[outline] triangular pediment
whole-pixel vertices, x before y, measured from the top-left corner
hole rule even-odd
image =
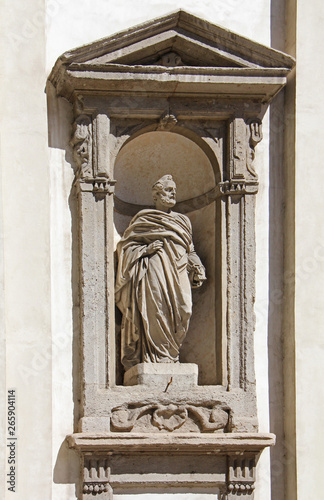
[[[93,65],[118,64],[127,65],[164,65],[164,61],[168,59],[168,54],[175,54],[179,59],[171,57],[171,62],[175,59],[181,61],[174,66],[219,67],[250,68],[291,68],[294,64],[294,60],[290,56],[257,43],[234,33],[224,28],[210,23],[184,11],[180,10],[166,16],[142,24],[117,34],[63,54],[61,60],[67,63],[79,63]]]
[[[111,91],[141,91],[145,80],[145,91],[156,92],[172,93],[176,87],[178,92],[189,93],[207,93],[215,95],[241,95],[267,102],[285,85],[287,76],[295,64],[294,59],[288,55],[257,43],[216,25],[210,23],[184,11],[180,10],[165,16],[142,24],[112,36],[100,40],[65,53],[57,60],[49,78],[57,90],[58,94],[69,98],[75,90],[81,90],[106,92]]]
[[[190,33],[186,33],[182,32],[178,29],[172,29],[161,33],[155,34],[145,39],[122,48],[117,49],[86,61],[90,65],[120,64],[133,66],[142,65],[157,65],[170,67],[183,66],[208,67],[258,67],[257,65],[236,55],[210,44],[205,40],[198,40]]]

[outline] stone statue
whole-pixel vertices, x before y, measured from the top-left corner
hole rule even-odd
[[[187,332],[192,311],[191,287],[200,287],[206,278],[205,269],[193,248],[191,224],[187,216],[171,211],[176,202],[176,185],[171,175],[165,175],[153,185],[152,190],[155,209],[146,209],[141,211],[134,217],[117,246],[118,266],[116,280],[116,303],[123,315],[121,330],[121,351],[122,363],[126,370],[141,362],[163,363],[178,362],[180,348]]]

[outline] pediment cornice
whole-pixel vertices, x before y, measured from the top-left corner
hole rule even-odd
[[[56,88],[58,93],[68,98],[74,90],[99,91],[128,91],[135,92],[138,87],[143,88],[143,84],[150,92],[156,92],[158,86],[159,92],[173,92],[172,82],[180,86],[181,92],[188,93],[241,94],[257,98],[266,103],[286,84],[286,77],[295,64],[294,59],[288,55],[257,43],[221,27],[212,24],[182,10],[148,22],[114,35],[64,53],[57,61],[49,78]]]

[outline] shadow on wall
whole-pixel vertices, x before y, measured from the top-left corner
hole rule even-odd
[[[60,186],[51,186],[51,190],[60,189],[59,197],[63,197],[63,203],[69,206],[71,217],[71,233],[72,248],[70,259],[72,263],[71,278],[72,308],[72,314],[73,332],[66,331],[65,334],[71,337],[69,341],[72,345],[72,358],[71,363],[72,369],[72,373],[66,373],[67,380],[71,380],[73,393],[74,415],[74,429],[70,429],[71,432],[76,431],[80,415],[80,400],[81,396],[80,383],[80,348],[79,344],[80,322],[79,274],[78,251],[78,219],[76,198],[73,192],[70,180],[73,172],[73,166],[72,151],[69,142],[71,137],[73,117],[72,107],[64,98],[57,98],[53,86],[49,83],[47,83],[46,91],[47,95],[48,111],[48,143],[50,148],[59,150],[63,153],[59,160],[65,162],[62,172],[62,179],[55,179],[56,182],[62,182]],[[69,182],[70,189],[70,193],[64,193],[64,190]],[[67,180],[64,179],[66,171]],[[71,251],[64,248],[64,251]]]
[[[54,468],[53,476],[53,480],[55,484],[75,484],[75,497],[80,499],[80,490],[81,486],[80,481],[80,459],[79,455],[76,451],[69,448],[67,443],[68,442],[64,441],[61,446],[58,453],[56,462]]]
[[[64,247],[59,250],[66,259],[72,262],[71,278],[71,288],[63,293],[72,293],[72,320],[73,330],[65,329],[63,334],[68,337],[67,344],[72,347],[72,359],[61,369],[60,376],[65,377],[64,384],[71,384],[71,391],[73,395],[73,424],[66,420],[61,419],[62,429],[66,429],[67,434],[75,433],[80,417],[80,351],[79,340],[80,324],[78,260],[77,211],[76,199],[71,189],[71,176],[73,179],[72,154],[69,142],[71,135],[73,118],[72,107],[65,99],[56,97],[56,93],[51,84],[47,83],[46,89],[48,110],[48,145],[54,158],[53,163],[64,162],[61,173],[61,178],[52,172],[50,189],[55,203],[62,203],[70,209],[71,219],[66,225],[65,230],[70,223],[72,230],[70,238],[72,242],[72,250],[67,240],[63,242]],[[69,448],[67,442],[63,441],[58,452],[53,473],[53,480],[55,484],[75,484],[75,497],[80,498],[79,484],[80,470],[80,460],[77,452]],[[59,414],[59,407],[53,411]],[[70,321],[70,317],[61,319],[63,320]],[[64,400],[60,400],[60,404],[64,404]],[[60,213],[54,215],[60,218]],[[66,254],[71,251],[71,255]]]
[[[193,486],[188,494],[188,488],[175,487],[159,488],[127,488],[127,491],[119,490],[118,488],[114,489],[114,499],[116,496],[116,500],[162,500],[163,498],[166,500],[212,500],[221,500],[222,496],[223,496],[219,489],[214,487],[205,488]]]
[[[268,322],[269,388],[270,416],[270,429],[277,437],[276,446],[271,449],[271,500],[285,500],[288,494],[287,475],[289,469],[295,470],[295,444],[290,442],[285,430],[285,421],[288,417],[285,413],[285,374],[289,362],[285,346],[287,335],[285,320],[287,299],[286,295],[294,280],[294,275],[287,273],[287,243],[292,236],[293,226],[287,226],[286,219],[290,209],[288,203],[293,204],[293,200],[290,196],[290,189],[294,184],[294,179],[287,177],[287,162],[286,153],[291,159],[294,153],[293,147],[287,152],[287,135],[294,134],[295,122],[294,112],[290,112],[289,102],[294,110],[294,82],[291,78],[284,91],[279,93],[271,103],[270,112],[269,209],[269,299]],[[288,9],[294,9],[295,2],[287,3],[280,0],[271,0],[271,46],[276,50],[287,51],[288,26],[292,27],[295,22],[293,12],[288,12]],[[293,256],[289,254],[289,265],[294,266]]]

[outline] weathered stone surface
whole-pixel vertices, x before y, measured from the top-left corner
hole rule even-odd
[[[145,404],[140,403],[136,404],[123,405],[112,410],[111,423],[111,430],[116,431],[152,432],[167,431],[173,432],[179,429],[181,433],[190,432],[215,432],[217,431],[228,432],[232,431],[231,424],[230,409],[220,402],[203,402],[201,403],[191,402],[189,398],[186,403],[171,403],[163,404],[159,402],[153,402]]]
[[[139,363],[125,372],[124,379],[124,385],[131,386],[138,384],[142,384],[146,386],[150,386],[166,392],[172,384],[172,389],[176,387],[178,389],[187,389],[198,384],[198,366],[192,363],[188,363],[184,364],[180,363]]]
[[[70,446],[84,452],[89,451],[125,452],[127,450],[131,451],[136,454],[145,451],[153,452],[157,454],[163,451],[181,455],[183,452],[190,452],[194,454],[206,453],[210,452],[214,454],[223,454],[239,452],[253,452],[258,453],[268,446],[274,446],[276,437],[272,434],[254,433],[200,434],[193,433],[183,434],[151,434],[115,433],[88,433],[86,434],[74,434],[67,437],[68,442]]]

